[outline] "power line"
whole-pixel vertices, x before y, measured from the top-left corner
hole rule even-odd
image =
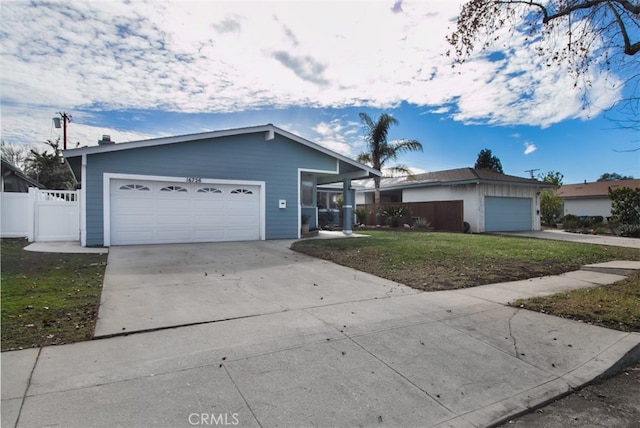
[[[62,119],[63,125],[63,150],[67,150],[67,123],[71,122],[72,116],[67,114],[66,112],[56,112],[61,117],[54,117],[53,120],[55,128],[60,128],[61,126],[60,122]]]
[[[525,172],[529,172],[530,174],[530,176],[533,180],[534,176],[534,172],[536,171],[538,171],[541,169],[532,169],[528,170],[525,170]]]

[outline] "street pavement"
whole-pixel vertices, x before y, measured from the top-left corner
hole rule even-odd
[[[297,427],[306,426],[482,427],[499,423],[624,367],[640,358],[640,334],[620,332],[504,305],[514,299],[612,283],[624,277],[615,273],[639,269],[639,262],[620,262],[555,276],[451,291],[425,293],[350,269],[295,253],[279,241],[255,243],[197,244],[186,246],[111,247],[99,323],[103,338],[81,343],[2,353],[2,427],[158,426],[162,427],[217,426]],[[122,305],[135,314],[118,311]]]

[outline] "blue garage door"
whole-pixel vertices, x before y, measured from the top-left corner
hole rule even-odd
[[[485,197],[485,232],[508,231],[525,231],[532,230],[532,198],[526,198],[488,197]]]

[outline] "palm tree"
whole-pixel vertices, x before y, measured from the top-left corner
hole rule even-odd
[[[403,173],[409,175],[412,173],[407,166],[403,165],[386,166],[385,164],[391,160],[396,160],[400,153],[411,151],[422,151],[422,144],[416,140],[400,140],[390,143],[387,140],[388,132],[391,125],[398,125],[398,120],[386,113],[381,114],[375,123],[368,114],[361,112],[359,115],[361,120],[367,128],[367,140],[368,150],[360,154],[356,159],[360,162],[369,165],[375,169],[382,171],[385,166],[387,171]],[[380,197],[380,177],[374,177],[375,190],[374,195],[374,210],[377,226],[378,220]]]

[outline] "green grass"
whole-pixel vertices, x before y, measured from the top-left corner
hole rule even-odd
[[[640,332],[640,272],[636,272],[624,280],[611,285],[601,286],[595,288],[583,289],[548,296],[516,300],[511,306],[521,307],[535,311],[578,320],[605,327],[625,331],[633,331]]]
[[[297,251],[325,259],[427,291],[470,287],[484,284],[558,274],[578,269],[585,264],[616,260],[640,260],[640,252],[636,249],[601,246],[568,242],[506,236],[415,232],[366,231],[368,238],[300,241],[294,244],[293,249]]]
[[[106,255],[96,254],[60,254],[28,252],[22,249],[28,244],[24,239],[1,239],[1,325],[2,351],[8,350],[68,343],[90,339],[95,327],[106,263]]]

